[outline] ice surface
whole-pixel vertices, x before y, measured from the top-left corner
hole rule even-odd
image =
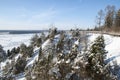
[[[30,41],[31,37],[35,34],[2,34],[4,35],[0,35],[0,44],[3,46],[4,50],[12,49],[14,47],[18,47],[21,43],[25,43],[27,45],[31,44],[30,43]]]

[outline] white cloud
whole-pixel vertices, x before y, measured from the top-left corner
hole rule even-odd
[[[46,18],[47,20],[48,17],[52,17],[55,16],[56,12],[53,8],[49,8],[48,10],[41,12],[37,13],[39,14],[32,15],[32,19],[42,19]]]

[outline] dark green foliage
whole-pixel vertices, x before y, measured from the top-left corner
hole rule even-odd
[[[45,40],[45,34],[42,32],[40,37],[42,41],[41,43],[43,43]]]
[[[7,55],[8,57],[11,56],[11,51],[9,50],[7,50]]]
[[[31,57],[33,53],[33,46],[28,46],[26,50],[27,50],[26,53],[28,57]]]
[[[112,76],[111,78],[111,73],[109,68],[107,67],[110,67],[105,64],[105,60],[104,60],[106,57],[106,53],[107,53],[105,49],[105,45],[103,36],[99,36],[94,42],[90,48],[90,52],[89,50],[90,53],[88,55],[88,62],[89,66],[88,64],[87,69],[89,73],[93,80],[114,80]]]
[[[80,34],[78,29],[72,31],[72,36],[74,37],[78,37]]]
[[[115,66],[115,68],[116,69],[112,70],[110,66],[111,65],[109,65],[105,63],[106,53],[107,53],[105,49],[104,37],[103,36],[99,36],[92,44],[90,47],[87,45],[87,38],[86,33],[80,33],[79,30],[74,31],[72,30],[73,34],[72,38],[69,38],[69,35],[66,34],[66,32],[60,32],[60,38],[55,38],[56,32],[57,31],[51,30],[48,38],[49,42],[47,46],[44,47],[43,50],[41,44],[43,43],[45,38],[39,37],[37,37],[37,36],[32,39],[32,45],[28,46],[24,45],[26,44],[21,44],[20,47],[16,48],[14,48],[10,51],[9,49],[7,52],[9,57],[10,55],[16,54],[20,52],[22,55],[22,57],[19,57],[17,61],[13,60],[15,62],[10,63],[5,66],[4,73],[11,74],[15,74],[15,75],[20,73],[25,72],[25,76],[27,80],[116,80],[115,76],[113,76],[118,74],[119,73],[115,73],[119,70],[119,66]],[[26,66],[27,62],[26,59],[30,60],[26,57],[31,57],[31,61],[35,56],[36,60],[32,65],[28,66]],[[33,48],[37,46],[39,47],[39,51],[36,52],[34,57],[33,54]],[[39,52],[38,58],[37,60],[36,56],[36,53]],[[79,49],[81,45],[82,45],[82,49]],[[11,67],[9,69],[9,66],[13,66]],[[114,71],[115,70],[117,71],[114,72]],[[74,42],[77,41],[79,42]]]
[[[64,48],[64,40],[65,36],[64,32],[61,32],[60,37],[60,39],[57,45],[57,52],[61,52]]]
[[[93,61],[91,59],[97,58],[95,60],[101,61],[100,62],[100,64],[103,64],[104,62],[105,56],[106,58],[106,53],[107,53],[105,49],[105,45],[103,36],[99,36],[95,41],[91,47],[90,50],[90,54],[88,60]]]
[[[39,47],[41,46],[42,40],[41,38],[38,38],[36,42],[36,46]]]
[[[31,39],[31,45],[34,46],[40,47],[42,43],[45,39],[45,35],[42,33],[40,37],[36,34],[37,35],[34,35]]]
[[[44,60],[40,60],[37,64],[34,69],[34,76],[36,77],[35,80],[49,80],[49,74],[48,73],[51,66],[50,67],[50,62],[49,61],[51,60],[44,58],[42,59]]]
[[[62,76],[58,79],[60,80],[64,80],[67,74],[70,73],[71,73],[72,68],[73,67],[69,65],[71,64],[67,63],[63,62],[63,63],[58,64],[59,71],[61,75]]]
[[[15,48],[17,47],[15,47],[10,50],[12,51],[8,50],[7,51],[7,55],[9,58],[13,58],[14,56],[20,52],[20,47]]]
[[[15,47],[11,50],[11,54],[12,53],[18,54],[20,52],[20,48],[19,47],[15,48]]]
[[[26,45],[22,43],[20,46],[20,53],[23,54],[25,53],[27,46]]]
[[[31,39],[31,45],[36,46],[36,43],[39,37],[36,33]]]
[[[12,59],[16,54],[20,53],[20,47],[15,48],[17,47],[12,48],[11,50],[7,50],[7,56],[10,58],[8,59]]]
[[[0,62],[4,60],[6,57],[6,53],[3,49],[2,45],[0,45]]]
[[[49,30],[49,34],[46,38],[45,40],[47,40],[49,38],[54,38],[54,37],[57,33],[57,28],[50,28]]]
[[[24,71],[25,67],[27,63],[25,58],[21,58],[19,57],[13,69],[13,73],[16,74],[18,74]]]
[[[29,45],[31,46],[26,46],[25,44],[21,44],[20,49],[20,53],[24,55],[24,57],[28,57],[26,56],[31,57],[33,53],[33,46]]]

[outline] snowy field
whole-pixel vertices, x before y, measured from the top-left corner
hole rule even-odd
[[[33,35],[36,35],[34,34],[0,34],[0,44],[3,46],[4,50],[12,49],[13,47],[17,47],[18,46],[22,43],[26,43],[24,44],[29,45],[30,44],[30,40]]]

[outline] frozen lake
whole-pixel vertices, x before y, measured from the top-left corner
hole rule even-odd
[[[12,49],[13,47],[17,47],[18,46],[22,43],[26,43],[24,44],[29,45],[30,44],[30,40],[33,35],[35,35],[35,33],[30,33],[32,34],[0,34],[0,43],[3,47],[4,50]]]

